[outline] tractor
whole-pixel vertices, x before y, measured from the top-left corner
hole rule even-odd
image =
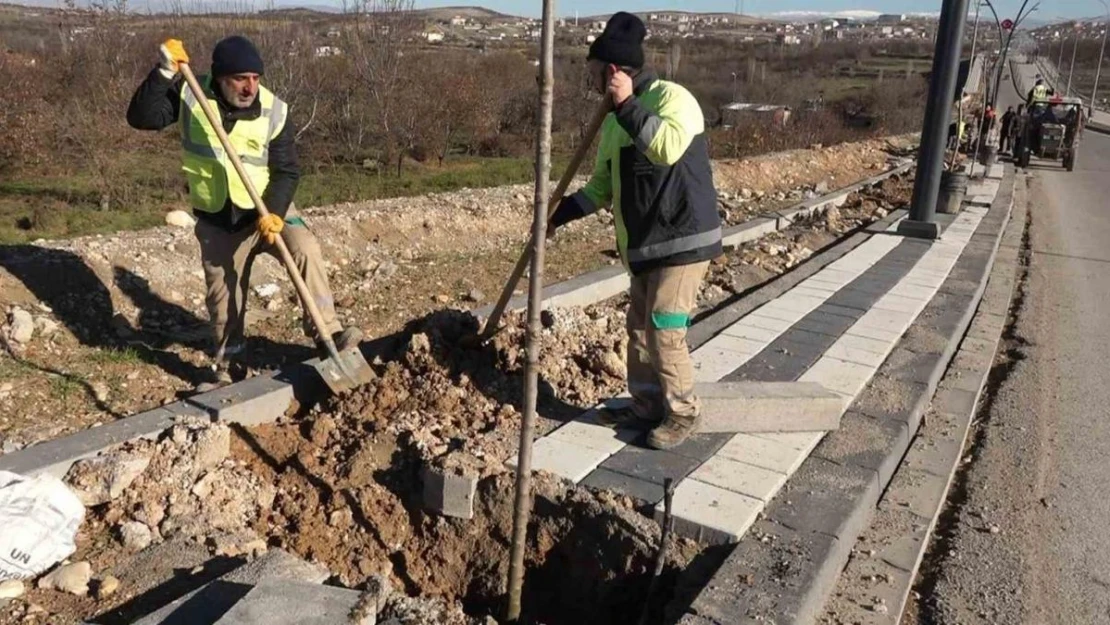
[[[1015,161],[1019,167],[1028,168],[1032,156],[1061,162],[1068,172],[1074,171],[1077,148],[1082,134],[1084,123],[1083,103],[1079,98],[1054,96],[1051,99],[1034,103],[1028,108],[1019,121],[1013,152]]]

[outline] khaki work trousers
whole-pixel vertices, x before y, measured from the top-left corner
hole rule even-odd
[[[207,287],[206,303],[214,335],[213,356],[217,362],[225,362],[235,357],[244,347],[246,303],[254,259],[261,253],[267,253],[282,262],[277,247],[266,244],[255,227],[247,227],[238,232],[230,232],[199,219],[194,230],[200,245],[202,263]],[[290,207],[282,235],[299,270],[322,315],[326,331],[330,335],[342,329],[338,321],[319,244],[312,232],[297,217],[295,209]],[[316,339],[316,330],[306,310],[304,316],[304,330],[307,336]]]
[[[653,421],[660,421],[668,416],[694,417],[699,414],[699,404],[694,392],[693,364],[686,341],[688,320],[695,307],[698,291],[710,264],[706,262],[655,269],[631,279],[630,297],[631,301],[627,315],[628,348],[627,353],[628,387],[633,400],[633,409],[639,417]]]

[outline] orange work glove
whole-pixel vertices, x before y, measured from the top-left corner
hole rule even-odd
[[[259,218],[258,223],[258,229],[262,237],[267,243],[271,245],[275,244],[278,237],[284,226],[284,221],[280,216],[273,214],[269,214],[264,217]]]
[[[179,62],[189,63],[189,57],[184,48],[182,41],[177,39],[168,39],[160,45],[159,51],[160,55],[160,68],[164,76],[171,78],[179,72]]]

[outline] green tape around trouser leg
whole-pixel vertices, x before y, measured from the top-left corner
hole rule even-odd
[[[306,224],[302,218],[298,216],[294,216],[292,217],[287,217],[283,220],[287,225],[299,227],[306,227]]]
[[[677,312],[653,311],[651,315],[653,327],[659,330],[669,330],[684,329],[688,327],[690,323],[690,317],[689,313]]]

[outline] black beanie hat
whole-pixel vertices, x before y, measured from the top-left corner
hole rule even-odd
[[[244,73],[255,73],[261,75],[264,68],[262,59],[257,49],[251,41],[244,37],[236,35],[228,37],[218,42],[213,50],[212,57],[211,75],[215,78]]]
[[[618,12],[610,18],[603,32],[590,46],[588,59],[594,59],[619,66],[638,69],[644,66],[644,55],[642,43],[646,35],[646,28],[643,22],[635,15],[625,12]]]

